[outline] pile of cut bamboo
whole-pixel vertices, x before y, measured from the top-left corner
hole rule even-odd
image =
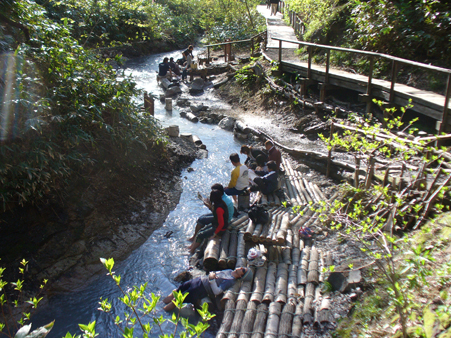
[[[250,221],[242,234],[243,241],[238,245],[245,249],[244,255],[248,247],[245,243],[245,239],[265,252],[267,260],[263,266],[255,268],[253,281],[247,282],[226,292],[222,300],[225,310],[224,316],[219,330],[218,337],[223,338],[244,338],[283,337],[300,336],[306,325],[315,328],[334,326],[335,320],[330,311],[331,296],[321,294],[321,284],[326,277],[323,269],[333,264],[333,258],[331,253],[322,251],[312,244],[310,239],[305,240],[299,238],[299,228],[312,222],[318,222],[318,219],[309,214],[305,207],[305,216],[296,216],[290,220],[290,215],[279,208],[270,209],[273,224],[275,219],[281,218],[280,223],[287,223],[286,236],[284,240],[284,246],[274,246],[272,242],[260,242],[266,245],[253,243],[253,235],[258,226]],[[246,261],[245,257],[241,257],[243,250],[238,250],[238,266],[245,266]],[[278,227],[274,225],[260,229],[266,234],[266,239],[272,227]]]

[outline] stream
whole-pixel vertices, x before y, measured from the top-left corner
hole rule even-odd
[[[116,263],[114,271],[122,276],[121,287],[129,289],[136,285],[148,282],[147,292],[165,296],[176,286],[172,280],[176,275],[188,268],[187,238],[193,233],[196,219],[208,211],[197,197],[198,190],[205,196],[209,194],[211,184],[218,183],[227,184],[233,167],[229,160],[230,153],[239,152],[240,143],[235,140],[232,133],[222,130],[218,126],[190,122],[179,115],[178,108],[173,101],[173,111],[167,113],[162,102],[155,100],[155,116],[164,127],[171,125],[179,125],[180,132],[196,134],[207,147],[209,154],[208,158],[194,161],[191,166],[195,171],[189,172],[185,169],[181,176],[182,193],[179,204],[169,215],[161,228],[155,231],[141,247],[130,254],[126,260]],[[122,295],[110,277],[105,274],[95,281],[72,293],[53,296],[32,318],[33,328],[55,320],[54,327],[47,338],[63,338],[67,332],[80,334],[78,323],[86,324],[96,320],[96,331],[100,337],[118,337],[122,336],[113,319],[118,315],[123,318],[125,307],[117,298]],[[181,50],[169,53],[153,55],[129,61],[126,65],[126,73],[133,76],[139,87],[157,96],[162,92],[156,81],[156,71],[164,56],[179,58]],[[227,104],[214,97],[211,89],[198,96],[189,98],[192,103],[203,103],[212,108],[228,108]],[[109,299],[113,303],[112,316],[97,310],[100,297]],[[157,305],[156,316],[170,317],[162,310],[163,303]],[[167,331],[171,332],[172,324],[166,322]],[[159,331],[154,327],[153,337],[157,337]],[[170,238],[163,236],[170,231],[174,232]],[[135,336],[140,336],[140,329],[136,328]]]

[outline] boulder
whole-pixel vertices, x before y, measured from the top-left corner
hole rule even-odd
[[[207,110],[208,107],[203,105],[202,103],[199,105],[190,105],[190,108],[191,112],[195,113],[199,113],[198,112]]]
[[[176,104],[180,107],[185,107],[189,105],[188,98],[178,98],[176,102]]]
[[[248,135],[246,134],[245,134],[238,132],[235,130],[234,132],[234,136],[239,140],[243,141],[247,140]]]
[[[344,292],[348,284],[347,279],[342,273],[338,272],[333,272],[328,276],[328,281],[331,285],[332,286],[332,290],[335,291]]]
[[[199,159],[203,159],[208,158],[208,151],[203,149],[199,148],[197,152],[197,158]]]
[[[219,122],[218,126],[223,129],[230,131],[232,131],[234,127],[235,123],[235,119],[231,117],[225,117]]]
[[[190,94],[194,94],[202,92],[204,88],[205,84],[204,80],[201,78],[196,78],[191,84],[191,86],[189,90]]]
[[[165,97],[171,97],[178,94],[182,92],[180,88],[181,87],[175,86],[173,86],[166,90],[165,95]]]

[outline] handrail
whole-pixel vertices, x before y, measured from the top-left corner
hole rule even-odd
[[[389,98],[390,103],[394,102],[395,92],[395,87],[399,64],[409,65],[424,69],[436,71],[441,73],[448,74],[445,92],[445,99],[443,109],[441,122],[438,128],[439,132],[446,132],[448,121],[449,110],[448,106],[451,99],[451,69],[434,66],[427,64],[381,53],[373,52],[319,44],[309,42],[286,39],[274,37],[273,40],[279,41],[279,62],[282,63],[282,42],[298,44],[299,46],[303,45],[308,47],[308,61],[307,78],[311,78],[312,47],[327,49],[326,73],[325,76],[325,83],[328,84],[329,80],[330,50],[334,50],[369,56],[370,66],[368,78],[366,95],[369,100],[367,100],[367,112],[371,112],[372,80],[373,74],[374,58],[379,57],[392,61],[391,78],[391,82]]]
[[[451,74],[451,69],[444,68],[406,59],[401,58],[382,53],[372,52],[368,51],[364,51],[348,48],[332,46],[313,43],[310,42],[298,41],[274,37],[271,39],[286,42],[315,47],[347,52],[371,56],[376,56],[388,59],[394,61],[406,64],[423,68],[437,71],[449,74]]]
[[[266,34],[266,31],[259,33],[255,35],[248,39],[242,40],[231,41],[220,43],[212,44],[204,46],[206,47],[211,47],[225,45],[236,43],[249,42],[253,41],[251,40],[259,36]]]
[[[267,30],[264,30],[266,31],[257,34],[248,39],[233,41],[229,41],[221,43],[206,45],[207,49],[207,64],[209,64],[210,60],[210,47],[219,46],[224,46],[225,52],[225,61],[227,61],[227,58],[228,54],[231,55],[231,48],[232,44],[248,42],[251,42],[251,56],[255,55],[254,54],[254,44],[253,42],[255,38],[259,37],[263,37],[265,42],[265,46],[266,46],[267,38]],[[228,48],[226,47],[229,46]]]

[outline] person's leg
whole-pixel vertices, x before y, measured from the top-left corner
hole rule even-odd
[[[191,255],[194,254],[195,250],[200,246],[203,240],[208,238],[212,236],[216,230],[214,226],[213,225],[209,225],[200,230],[199,232],[194,243],[188,247],[189,250]]]
[[[168,304],[172,302],[173,299],[174,301],[174,297],[173,292],[177,290],[175,288],[168,296],[163,299],[163,303],[166,304]]]
[[[250,190],[253,191],[260,191],[264,193],[263,191],[266,190],[266,186],[263,179],[259,177],[256,177],[254,180],[255,185],[257,186],[256,190]]]
[[[190,238],[187,240],[193,242],[195,238],[199,231],[207,225],[212,223],[214,219],[214,218],[213,214],[205,214],[207,215],[202,215],[202,216],[198,218],[196,226],[194,235]]]

